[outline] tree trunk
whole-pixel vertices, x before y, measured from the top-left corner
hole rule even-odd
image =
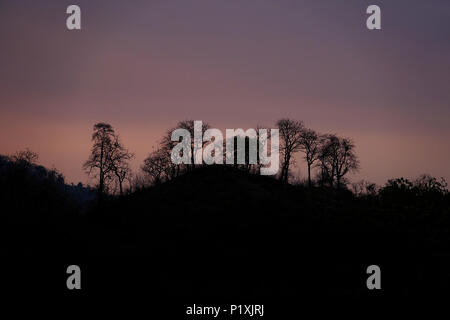
[[[123,184],[122,186],[123,182],[120,178],[119,180],[119,187],[121,197],[123,194]]]
[[[101,195],[103,194],[104,182],[103,172],[101,168],[100,170],[100,174],[99,189],[99,194]]]
[[[280,182],[281,180],[283,183],[284,177],[285,166],[284,162],[281,168],[280,178]]]
[[[288,181],[289,168],[290,162],[290,156],[287,156],[285,160],[284,169],[284,176],[282,180],[283,182],[287,183]]]
[[[310,171],[311,167],[311,164],[308,162],[307,166],[308,164],[308,187],[311,188],[311,169]]]
[[[101,146],[100,163],[100,172],[99,189],[99,193],[100,197],[102,197],[104,186],[104,175],[103,168],[104,162],[103,164],[104,150],[104,145],[103,140]]]

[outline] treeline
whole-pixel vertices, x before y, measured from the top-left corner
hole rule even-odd
[[[130,167],[130,162],[135,156],[122,143],[111,125],[104,123],[95,123],[92,138],[93,144],[89,158],[84,164],[84,168],[88,174],[97,179],[97,189],[100,194],[120,194],[129,193],[135,190],[171,180],[182,174],[202,165],[194,164],[194,120],[186,120],[178,122],[176,127],[166,131],[156,147],[145,159],[141,165],[139,172],[133,173]],[[355,145],[350,138],[344,137],[329,133],[321,133],[305,126],[303,122],[290,119],[282,119],[276,122],[276,127],[279,131],[280,167],[276,178],[285,183],[300,183],[292,173],[292,168],[299,156],[303,159],[306,165],[307,179],[304,183],[309,187],[326,187],[340,189],[348,189],[357,195],[368,195],[378,193],[381,188],[372,183],[365,181],[349,184],[348,174],[358,172],[360,165],[355,149]],[[171,151],[178,142],[171,140],[172,132],[176,129],[184,129],[191,133],[191,164],[174,164],[171,159]],[[440,190],[442,194],[446,189],[446,182],[429,176],[423,176],[412,182],[402,178],[389,180],[385,187],[391,190],[398,188],[405,190],[420,190],[426,184],[428,188]],[[245,137],[245,159],[244,164],[232,164],[236,168],[255,174],[259,174],[262,163],[250,164],[248,154],[251,143],[249,137]],[[211,128],[210,124],[202,123],[202,133]],[[232,152],[236,160],[236,140]],[[257,126],[255,132],[265,127]],[[202,142],[204,148],[209,142]],[[228,143],[224,140],[224,146]]]
[[[355,172],[359,169],[359,163],[355,151],[355,146],[349,138],[343,138],[333,134],[321,134],[312,129],[305,127],[303,122],[286,119],[277,120],[276,126],[279,130],[280,144],[280,168],[277,178],[286,183],[293,177],[291,171],[297,153],[301,152],[307,165],[308,179],[308,186],[316,185],[340,188],[349,182],[344,178],[348,173]],[[171,151],[176,143],[170,140],[173,129],[167,131],[156,150],[146,158],[141,168],[151,183],[158,183],[162,181],[169,180],[183,172],[192,169],[196,165],[175,165],[171,163]],[[249,164],[249,158],[248,154],[250,142],[246,136],[245,147],[246,152],[244,165],[233,165],[251,173],[259,173],[262,164]],[[193,151],[194,120],[178,122],[177,128],[187,129],[191,133]],[[211,127],[207,124],[203,124],[203,132]],[[257,133],[263,126],[258,126],[254,129]],[[233,157],[236,157],[236,143],[234,143],[235,148]],[[311,176],[316,168],[316,178]]]
[[[20,222],[23,218],[27,221],[46,221],[49,217],[57,218],[85,211],[90,201],[96,197],[95,190],[80,183],[76,185],[72,184],[66,184],[63,174],[54,168],[48,169],[38,163],[39,158],[38,154],[28,149],[9,155],[0,155],[0,200],[2,204],[2,218],[10,222]]]
[[[92,137],[93,145],[88,159],[83,166],[87,173],[98,181],[94,188],[80,184],[66,184],[63,176],[56,168],[48,169],[38,164],[38,154],[28,149],[9,155],[0,155],[0,178],[1,198],[8,203],[15,203],[15,207],[19,208],[35,203],[35,208],[48,208],[53,201],[57,203],[70,202],[70,206],[76,206],[77,210],[85,208],[89,202],[99,195],[110,195],[131,193],[137,190],[171,180],[202,165],[188,164],[174,164],[171,160],[171,151],[177,142],[170,141],[172,130],[167,130],[157,147],[145,158],[138,172],[131,171],[130,161],[135,157],[123,144],[111,125],[104,123],[96,123]],[[364,180],[350,184],[346,177],[348,173],[357,171],[359,167],[354,145],[350,139],[340,137],[334,134],[321,134],[304,126],[302,122],[283,119],[276,123],[280,133],[280,168],[277,179],[292,184],[308,187],[323,187],[350,191],[359,198],[379,198],[385,201],[408,204],[426,199],[433,201],[443,196],[448,198],[448,186],[446,181],[427,175],[423,175],[413,180],[398,178],[388,180],[383,187]],[[291,172],[297,153],[302,156],[306,163],[308,176],[306,181],[295,180]],[[233,164],[234,168],[253,174],[258,174],[262,164],[249,164],[247,153],[244,164]],[[194,121],[180,121],[175,128],[183,128],[194,134]],[[210,126],[204,123],[201,131],[205,132]],[[247,137],[245,142],[247,151],[250,143]],[[32,199],[26,203],[21,199]]]
[[[190,164],[174,164],[171,159],[171,151],[178,142],[171,140],[172,131],[179,128],[185,129],[191,133],[191,157],[194,158],[194,120],[179,121],[176,127],[166,131],[156,147],[144,160],[137,172],[133,172],[130,163],[134,156],[124,145],[112,126],[106,123],[96,123],[93,128],[91,153],[82,168],[96,181],[95,189],[81,184],[75,185],[65,183],[63,175],[54,168],[49,170],[38,164],[38,154],[28,149],[6,156],[0,156],[0,170],[2,187],[10,192],[19,184],[23,189],[27,179],[42,179],[58,187],[56,189],[67,191],[77,203],[86,203],[97,195],[110,195],[130,193],[140,189],[171,180],[202,165]],[[279,130],[280,148],[280,158],[278,175],[273,177],[287,183],[315,187],[322,187],[350,190],[357,196],[371,196],[380,194],[385,197],[420,197],[426,194],[448,194],[446,181],[442,178],[438,179],[427,175],[423,175],[412,181],[404,178],[390,179],[383,188],[365,180],[350,184],[347,175],[359,171],[359,161],[355,151],[355,146],[351,139],[333,134],[323,134],[305,126],[302,122],[289,119],[282,119],[276,122],[276,126]],[[262,165],[259,161],[255,164],[249,164],[249,148],[251,144],[249,137],[245,137],[245,159],[243,164],[232,164],[235,168],[253,174],[259,174]],[[299,157],[304,159],[308,179],[302,180],[292,174],[292,168]],[[233,157],[237,160],[237,141],[234,141]],[[202,123],[202,133],[211,128],[209,124]],[[256,132],[263,127],[257,125]],[[210,142],[202,142],[204,147]],[[224,141],[224,147],[228,141]]]

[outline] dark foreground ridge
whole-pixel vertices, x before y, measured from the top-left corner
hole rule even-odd
[[[15,184],[12,188],[7,177],[2,176],[3,230],[2,252],[6,253],[5,267],[14,288],[27,287],[28,279],[24,278],[33,262],[43,274],[42,286],[50,290],[65,291],[65,266],[78,263],[83,271],[84,294],[121,294],[132,295],[142,291],[160,297],[226,299],[239,297],[250,299],[306,296],[316,298],[339,296],[360,297],[381,295],[385,297],[438,295],[450,289],[449,196],[426,195],[419,199],[395,195],[355,197],[350,191],[287,185],[269,177],[249,174],[231,167],[210,166],[193,170],[173,180],[127,195],[85,205],[53,177],[38,180],[25,171],[14,178]],[[382,271],[382,291],[368,291],[366,268],[373,264],[379,265]]]

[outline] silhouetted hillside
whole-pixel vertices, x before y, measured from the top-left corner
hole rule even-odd
[[[376,264],[386,271],[383,276],[384,296],[415,295],[433,288],[434,294],[450,288],[449,265],[449,195],[429,189],[402,188],[402,181],[391,182],[381,193],[356,197],[346,189],[294,187],[269,177],[250,174],[229,166],[211,166],[199,168],[166,182],[119,197],[109,197],[84,208],[70,198],[74,187],[68,188],[57,174],[38,166],[20,167],[8,160],[2,159],[1,171],[2,200],[7,209],[3,214],[6,239],[3,243],[10,254],[26,254],[86,265],[91,275],[90,292],[133,292],[137,288],[145,288],[157,296],[208,297],[263,297],[296,296],[305,292],[311,298],[329,295],[363,296],[369,294],[365,284],[367,265]]]
[[[66,185],[61,173],[53,169],[49,169],[23,160],[13,160],[5,156],[0,156],[0,199],[2,206],[1,223],[4,239],[1,243],[2,249],[12,254],[37,254],[42,253],[53,247],[62,239],[68,237],[71,229],[81,214],[86,211],[89,204],[95,197],[94,191],[81,185]]]
[[[417,201],[413,204],[402,201],[396,202],[387,196],[355,197],[351,192],[344,190],[297,187],[281,183],[273,178],[249,174],[230,167],[213,166],[197,169],[174,180],[109,201],[87,216],[90,230],[89,252],[96,254],[148,257],[151,262],[142,264],[159,274],[158,286],[165,294],[186,296],[207,294],[213,296],[262,296],[297,295],[299,290],[308,291],[310,295],[342,294],[342,288],[349,288],[344,294],[355,295],[368,294],[362,279],[366,279],[365,268],[374,262],[389,269],[386,283],[392,295],[403,294],[411,295],[426,287],[449,288],[449,278],[443,278],[435,266],[448,266],[449,197],[442,195],[432,201]]]

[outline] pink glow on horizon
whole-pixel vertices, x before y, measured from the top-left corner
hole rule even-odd
[[[355,181],[362,178],[382,184],[389,178],[403,176],[413,178],[422,173],[445,177],[450,183],[450,89],[450,48],[448,31],[450,27],[450,4],[439,10],[433,4],[421,1],[410,7],[411,1],[386,2],[382,6],[391,13],[383,18],[387,28],[380,33],[368,33],[360,19],[365,5],[332,1],[273,1],[253,3],[238,1],[134,1],[133,5],[120,1],[109,1],[107,6],[97,2],[78,0],[86,18],[81,32],[67,32],[64,23],[64,3],[39,1],[26,6],[16,1],[6,0],[0,11],[0,34],[2,41],[0,58],[0,154],[10,154],[27,147],[39,153],[42,165],[59,168],[70,182],[89,182],[81,167],[89,155],[92,124],[101,121],[110,123],[121,136],[126,146],[137,155],[133,165],[136,170],[167,129],[184,119],[203,120],[218,128],[246,128],[262,125],[273,127],[277,119],[286,117],[304,121],[306,126],[321,132],[330,132],[349,137],[355,141],[362,171],[350,179]],[[305,176],[305,166],[299,163],[300,173]]]

